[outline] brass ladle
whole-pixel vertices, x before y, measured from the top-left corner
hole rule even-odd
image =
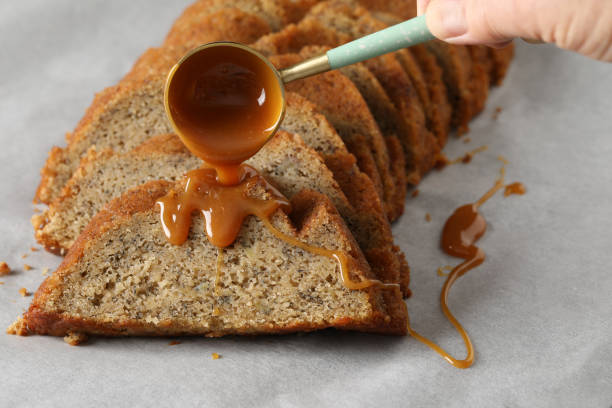
[[[311,58],[285,69],[278,70],[260,53],[246,45],[230,42],[217,42],[201,45],[190,51],[172,68],[167,78],[164,96],[165,107],[169,119],[176,132],[190,150],[209,163],[216,165],[233,165],[238,164],[255,154],[274,134],[280,125],[285,111],[285,101],[284,84],[331,70],[336,69],[430,40],[434,38],[427,27],[424,15],[412,19],[350,42],[328,51],[324,54]],[[233,52],[244,53],[244,57],[255,58],[261,62],[264,70],[270,70],[266,75],[276,80],[273,92],[265,97],[280,97],[281,101],[273,101],[273,112],[267,111],[269,126],[265,128],[265,136],[247,148],[229,143],[225,144],[223,157],[205,157],[202,153],[202,142],[198,145],[173,102],[181,91],[175,88],[175,80],[187,64],[197,58],[201,61],[210,54],[219,55],[219,47],[231,47]],[[242,117],[236,117],[235,121],[241,121]],[[227,120],[230,125],[234,120]]]

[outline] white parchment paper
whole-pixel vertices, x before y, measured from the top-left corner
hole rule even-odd
[[[451,158],[484,144],[490,147],[467,165],[455,165],[425,177],[418,198],[408,199],[404,217],[394,226],[395,236],[412,266],[413,297],[407,300],[413,327],[459,356],[465,355],[460,338],[440,312],[437,301],[443,279],[436,275],[436,267],[458,261],[447,257],[438,248],[439,235],[446,217],[459,205],[473,201],[491,186],[499,169],[498,154],[510,160],[507,181],[523,181],[529,192],[524,196],[496,196],[482,208],[490,227],[480,244],[487,254],[487,261],[455,284],[449,305],[471,335],[477,351],[476,363],[469,370],[456,370],[416,340],[330,331],[315,334],[257,338],[183,339],[180,345],[168,347],[169,339],[95,339],[83,347],[70,347],[57,338],[0,336],[0,406],[211,406],[354,407],[358,406],[397,407],[612,407],[612,86],[612,67],[546,46],[518,45],[516,59],[502,88],[493,90],[484,113],[471,124],[470,143],[452,140],[445,151]],[[7,327],[31,301],[17,294],[22,286],[33,292],[43,279],[42,268],[56,268],[60,258],[42,252],[30,253],[34,240],[29,220],[38,173],[52,144],[63,145],[63,133],[72,129],[92,99],[93,93],[117,82],[146,47],[157,45],[188,1],[122,0],[1,0],[0,5],[0,254],[17,272],[0,280],[0,326]],[[504,110],[494,119],[496,106]],[[213,351],[223,358],[211,360]],[[23,263],[35,268],[25,272]]]

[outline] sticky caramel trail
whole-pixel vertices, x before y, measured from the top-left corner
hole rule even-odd
[[[443,313],[459,333],[465,343],[467,354],[465,359],[460,360],[453,357],[449,353],[433,342],[412,329],[408,322],[408,333],[438,353],[449,363],[458,368],[469,368],[474,362],[474,348],[467,332],[451,312],[447,303],[450,290],[457,279],[483,263],[485,259],[485,252],[474,244],[485,234],[487,223],[483,216],[479,213],[478,208],[504,187],[505,169],[507,161],[500,157],[503,164],[500,170],[500,175],[493,187],[486,192],[481,198],[474,203],[464,205],[456,209],[446,222],[443,231],[441,239],[441,247],[449,255],[464,259],[465,261],[453,268],[447,276],[440,295],[440,305]],[[438,274],[442,275],[445,268],[438,268]]]
[[[361,290],[376,285],[380,285],[390,287],[398,287],[398,284],[386,284],[378,280],[367,279],[357,282],[351,280],[350,275],[350,269],[348,265],[348,260],[344,252],[335,250],[330,250],[323,248],[312,246],[283,233],[273,226],[269,219],[265,218],[261,218],[261,220],[271,233],[279,239],[308,252],[318,255],[334,259],[338,262],[340,269],[340,275],[343,285],[347,288],[353,290]]]

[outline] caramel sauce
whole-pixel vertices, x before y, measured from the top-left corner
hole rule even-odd
[[[512,195],[524,195],[526,192],[526,187],[520,182],[515,182],[505,186],[504,192],[504,196],[506,197]]]
[[[474,362],[474,348],[467,332],[450,311],[447,302],[450,289],[457,279],[484,262],[485,258],[485,252],[474,244],[485,234],[487,222],[477,209],[504,187],[505,170],[506,160],[500,157],[503,164],[500,170],[500,175],[493,187],[474,203],[464,205],[458,208],[454,212],[447,220],[443,229],[441,240],[441,248],[449,255],[464,259],[462,263],[451,269],[443,286],[440,297],[440,305],[443,312],[446,317],[460,334],[465,344],[467,352],[466,358],[461,360],[455,358],[435,343],[416,332],[408,325],[408,333],[415,338],[430,347],[439,354],[448,362],[458,368],[469,368]],[[438,275],[442,276],[448,267],[438,268]]]
[[[224,184],[238,184],[240,175],[238,169],[239,164],[255,154],[273,134],[282,119],[284,108],[283,88],[273,71],[267,63],[252,53],[241,48],[224,46],[213,46],[194,53],[180,63],[171,71],[166,91],[166,109],[183,142],[192,152],[217,169],[220,181]]]
[[[186,174],[185,189],[181,192],[171,192],[157,201],[161,209],[161,219],[163,228],[167,238],[173,245],[180,245],[187,240],[191,223],[191,214],[195,211],[200,211],[205,219],[206,233],[211,243],[221,249],[233,243],[240,229],[245,218],[249,215],[255,215],[262,219],[269,217],[277,208],[282,208],[288,211],[290,207],[289,201],[251,167],[247,165],[240,165],[239,170],[239,184],[228,186],[220,182],[214,169],[208,168],[203,168],[191,171]],[[270,195],[270,199],[257,199],[249,196],[248,191],[255,187],[258,183]]]

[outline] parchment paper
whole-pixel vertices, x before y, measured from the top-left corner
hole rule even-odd
[[[478,354],[473,368],[458,371],[414,339],[328,331],[314,334],[256,338],[182,339],[182,344],[170,347],[168,339],[95,339],[83,347],[69,347],[60,338],[0,336],[0,406],[167,406],[406,407],[610,407],[612,403],[612,206],[612,67],[550,47],[519,44],[515,61],[503,86],[493,91],[483,114],[471,124],[470,144],[452,140],[445,151],[451,159],[485,143],[489,151],[475,155],[473,162],[432,172],[419,187],[420,195],[407,201],[405,216],[392,228],[411,265],[413,297],[407,300],[413,327],[462,358],[465,352],[459,336],[441,314],[437,301],[443,278],[436,276],[436,267],[458,262],[439,251],[438,240],[444,221],[456,206],[474,201],[492,185],[500,166],[498,154],[510,160],[507,181],[523,181],[528,191],[525,196],[495,197],[482,208],[490,228],[480,243],[488,256],[483,266],[462,278],[451,291],[450,306],[472,337]],[[146,47],[160,44],[170,25],[189,1],[122,0],[2,0],[0,8],[0,257],[18,271],[0,280],[0,326],[7,327],[31,301],[17,294],[21,286],[33,292],[42,280],[43,267],[55,268],[61,259],[43,252],[28,251],[35,242],[29,220],[33,210],[31,202],[46,155],[52,145],[63,145],[63,133],[73,129],[96,92],[117,82]],[[493,118],[496,107],[503,108],[497,119]],[[23,262],[35,267],[24,272]],[[212,360],[213,351],[223,358]]]

